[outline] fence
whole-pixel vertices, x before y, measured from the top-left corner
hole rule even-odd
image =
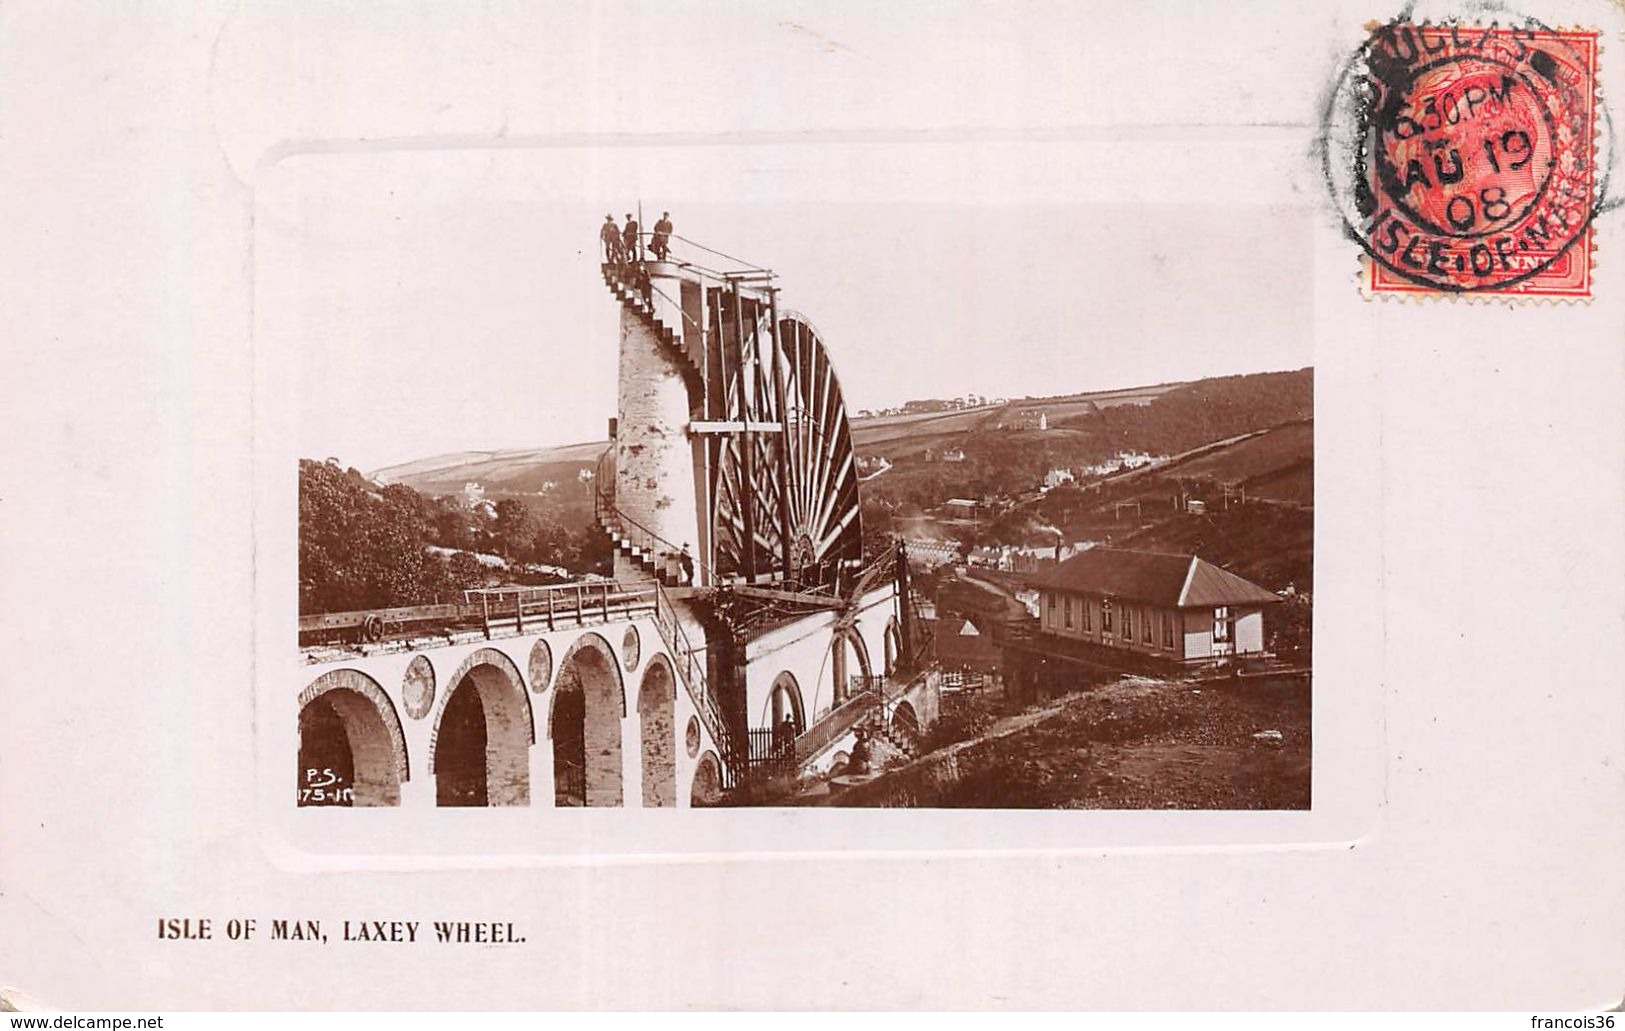
[[[747,770],[751,776],[772,776],[793,774],[796,767],[796,752],[795,735],[780,727],[768,728],[752,728],[748,732]]]

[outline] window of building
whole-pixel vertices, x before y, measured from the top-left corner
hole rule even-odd
[[[1153,637],[1151,621],[1149,609],[1142,614],[1142,642],[1148,645],[1153,644]]]
[[[1230,630],[1229,613],[1227,607],[1216,607],[1214,612],[1213,640],[1218,641],[1228,641],[1230,637]]]
[[[1091,630],[1090,606],[1088,598],[1080,598],[1081,622],[1081,629],[1086,632]]]
[[[1126,641],[1132,641],[1133,637],[1133,627],[1132,610],[1125,607],[1121,614],[1121,637]]]
[[[1174,627],[1175,613],[1163,613],[1163,646],[1170,649],[1174,647]]]
[[[1072,629],[1074,625],[1073,612],[1073,603],[1074,599],[1070,596],[1065,596],[1063,600],[1065,624],[1067,629]]]
[[[1110,634],[1113,629],[1113,620],[1112,603],[1110,598],[1106,598],[1102,600],[1101,607],[1102,612],[1101,616],[1102,632]]]

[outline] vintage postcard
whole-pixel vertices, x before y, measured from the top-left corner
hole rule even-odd
[[[0,149],[8,158],[7,307],[20,323],[3,504],[9,672],[0,735],[0,1006],[93,1009],[1595,1008],[1617,1003],[1621,949],[1622,707],[1625,278],[1614,179],[1625,11],[1610,3],[1307,5],[1261,1],[1237,6],[1066,4],[248,4],[10,12],[0,23]]]

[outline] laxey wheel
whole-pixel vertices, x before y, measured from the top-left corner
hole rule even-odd
[[[766,424],[773,431],[722,434],[710,441],[711,519],[715,571],[723,578],[778,579],[809,587],[833,582],[839,568],[861,559],[862,548],[856,464],[842,392],[825,348],[815,328],[799,314],[785,313],[772,333],[772,307],[724,294],[720,301],[724,344],[708,384],[707,405],[714,416],[745,424]],[[731,319],[730,303],[740,317]]]

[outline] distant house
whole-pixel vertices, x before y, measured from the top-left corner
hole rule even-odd
[[[1164,460],[1163,456],[1155,456],[1145,452],[1122,451],[1112,458],[1101,462],[1082,466],[1078,471],[1082,476],[1105,476],[1124,470],[1141,468],[1159,463]]]
[[[958,541],[952,540],[945,541],[919,538],[910,538],[905,543],[907,556],[911,567],[924,570],[934,569],[943,565],[957,562],[960,556],[960,546]]]
[[[941,456],[941,461],[952,463],[961,462],[965,461],[965,454],[962,449],[956,448],[951,448],[944,451]]]
[[[941,512],[948,518],[956,519],[977,520],[981,514],[981,505],[975,500],[955,498],[942,503]]]
[[[1045,475],[1044,482],[1045,488],[1053,488],[1062,484],[1075,482],[1075,476],[1071,469],[1058,467],[1050,469]]]
[[[1009,548],[987,545],[973,547],[966,556],[966,565],[1001,570],[1009,570]]]
[[[1196,556],[1095,548],[1072,557],[1035,578],[1032,585],[1041,593],[1039,641],[1046,637],[1087,643],[1181,663],[1195,663],[1264,652],[1264,608],[1280,600],[1275,594]]]

